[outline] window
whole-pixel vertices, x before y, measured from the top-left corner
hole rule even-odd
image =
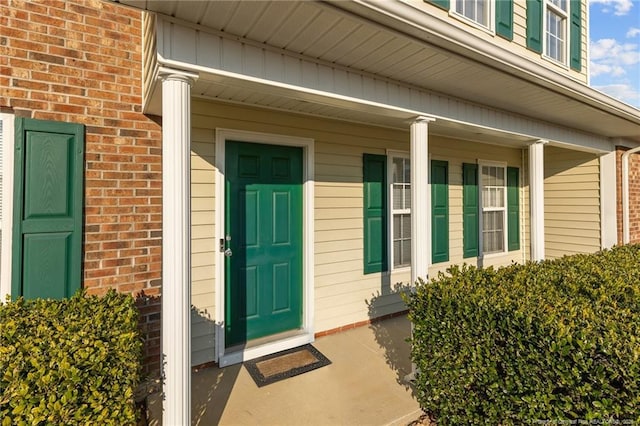
[[[545,52],[548,57],[563,64],[566,63],[567,29],[568,9],[567,0],[546,0]]]
[[[490,28],[491,24],[489,17],[491,16],[490,13],[491,0],[455,0],[455,12],[485,27]]]
[[[495,164],[463,164],[463,257],[466,258],[505,252],[520,249],[519,188],[519,169]]]
[[[500,36],[508,40],[513,40],[513,0],[423,0],[425,1],[452,13],[452,14],[463,17],[490,31],[495,30],[495,34]]]
[[[526,0],[526,27],[527,47],[532,50],[543,55],[547,58],[564,65],[569,65],[573,70],[582,71],[582,22],[583,18],[581,0]]]
[[[394,268],[410,266],[411,260],[411,194],[410,171],[410,159],[406,157],[390,157],[391,177],[390,188],[392,204],[391,207],[391,213],[392,219],[391,224],[392,246],[391,248]]]
[[[505,250],[506,191],[505,167],[497,166],[481,165],[481,206],[482,216],[481,223],[482,233],[481,246],[483,255],[502,252]]]
[[[364,274],[411,266],[411,200],[410,159],[406,154],[394,153],[388,156],[383,155],[363,154],[363,204]],[[432,160],[431,165],[431,185],[432,263],[449,261],[449,207],[448,162]]]

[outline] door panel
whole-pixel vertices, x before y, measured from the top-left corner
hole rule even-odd
[[[299,328],[302,322],[302,148],[228,141],[226,145],[226,233],[231,239],[226,243],[233,255],[226,258],[225,270],[226,276],[225,342],[227,347],[241,344],[249,340]]]

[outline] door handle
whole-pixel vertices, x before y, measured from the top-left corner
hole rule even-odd
[[[229,257],[233,255],[231,248],[227,246],[231,240],[231,236],[226,234],[225,238],[221,238],[220,241],[220,251],[227,257]]]

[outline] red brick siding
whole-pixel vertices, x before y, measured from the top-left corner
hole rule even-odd
[[[629,217],[630,243],[640,243],[640,153],[630,154],[629,161]],[[618,244],[622,244],[623,240],[622,205],[622,154],[629,149],[617,146],[616,151],[617,183],[616,193],[617,201]]]
[[[159,124],[141,113],[142,97],[142,15],[140,11],[100,0],[7,0],[0,2],[0,108],[10,108],[18,116],[86,124],[84,256],[84,286],[90,294],[101,294],[111,288],[138,296],[142,290],[149,297],[141,300],[142,323],[146,331],[146,365],[149,372],[159,372],[161,265],[161,129]]]

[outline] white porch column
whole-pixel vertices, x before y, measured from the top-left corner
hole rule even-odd
[[[191,126],[190,97],[191,84],[197,76],[176,70],[161,69],[160,74],[162,81],[162,110],[163,114],[162,129],[163,234],[162,249],[162,331],[161,338],[164,400],[163,405],[163,424],[168,426],[177,425],[187,425],[191,423],[191,359],[190,330],[191,259],[190,241],[191,237],[190,222],[190,133]]]
[[[411,124],[410,132],[411,215],[412,236],[411,241],[411,278],[412,284],[416,282],[418,278],[427,279],[429,266],[431,259],[431,197],[429,180],[428,123],[435,119],[427,117],[419,117]]]
[[[531,260],[538,261],[544,260],[545,256],[545,241],[544,218],[544,145],[549,142],[544,140],[539,140],[529,146],[529,172],[530,194],[531,254]]]

